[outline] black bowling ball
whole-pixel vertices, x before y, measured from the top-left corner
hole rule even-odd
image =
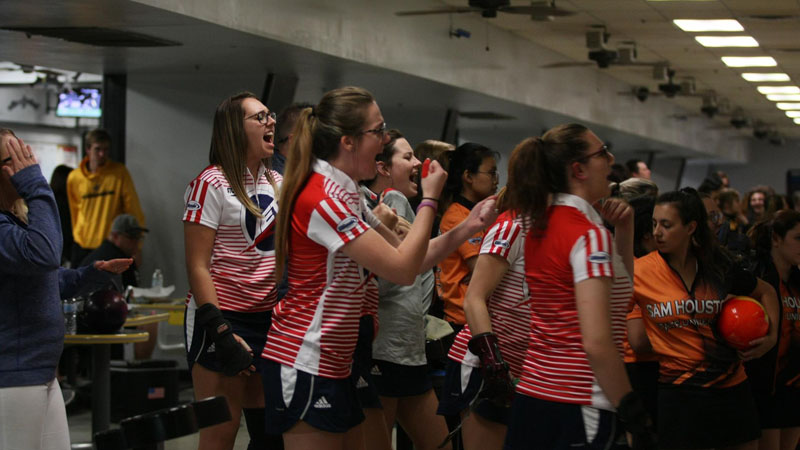
[[[81,317],[81,321],[85,327],[85,332],[92,333],[115,333],[121,328],[127,318],[128,310],[128,306],[123,297],[119,292],[112,290],[100,290],[94,292],[85,300]]]

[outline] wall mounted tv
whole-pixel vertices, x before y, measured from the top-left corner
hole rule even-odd
[[[100,89],[94,88],[76,88],[69,90],[65,90],[59,93],[59,99],[56,111],[56,116],[63,117],[98,118],[102,115],[101,106],[101,94]]]

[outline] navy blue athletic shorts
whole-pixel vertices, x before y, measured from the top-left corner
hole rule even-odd
[[[609,411],[577,404],[553,402],[516,393],[514,398],[509,426],[504,447],[507,450],[567,450],[578,449],[597,450],[610,448],[617,433],[616,413]]]
[[[415,366],[402,365],[383,360],[373,359],[370,373],[374,381],[380,396],[396,398],[407,397],[421,395],[432,389],[432,382],[428,367],[427,365]]]
[[[350,377],[357,390],[358,398],[362,408],[371,408],[382,409],[382,405],[380,401],[377,387],[372,375],[372,343],[374,336],[374,324],[372,316],[367,315],[360,317],[358,338],[356,348],[353,355],[353,360]]]
[[[266,342],[267,334],[271,325],[272,311],[250,313],[236,312],[221,310],[223,317],[230,322],[234,334],[238,335],[249,345],[253,352],[253,364],[256,368],[257,372],[261,373],[263,369],[260,356]],[[187,307],[185,313],[185,337],[187,362],[190,371],[194,363],[199,363],[202,367],[217,372],[223,372],[216,358],[215,347],[206,337],[205,331],[200,327],[196,326],[195,313],[196,309]]]
[[[365,420],[352,378],[336,379],[320,377],[265,359],[262,380],[265,402],[266,430],[268,434],[281,434],[289,430],[299,421],[303,421],[320,430],[336,433],[343,433],[356,426]]]

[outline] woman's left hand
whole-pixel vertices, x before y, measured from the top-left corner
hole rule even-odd
[[[616,228],[633,225],[633,217],[634,219],[633,208],[628,203],[621,199],[617,198],[608,198],[603,201],[599,211],[602,217],[610,224]]]
[[[465,222],[471,234],[481,231],[492,225],[497,218],[498,214],[496,207],[496,196],[492,195],[477,203],[472,209]]]
[[[8,176],[12,176],[21,170],[32,165],[38,164],[32,149],[29,145],[26,145],[22,139],[16,139],[12,138],[7,140],[7,148],[9,156],[11,159],[10,163],[2,165],[2,170],[5,171]]]
[[[742,350],[738,351],[738,355],[743,361],[747,361],[761,357],[769,351],[775,346],[777,340],[777,336],[773,336],[773,332],[763,337],[750,341],[750,348],[746,350]]]
[[[100,270],[116,274],[120,274],[125,271],[130,267],[133,262],[133,258],[120,258],[104,261],[96,261],[94,264],[94,268]]]

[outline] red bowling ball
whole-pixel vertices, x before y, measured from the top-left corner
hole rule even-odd
[[[761,303],[750,297],[738,296],[725,301],[720,312],[717,325],[718,332],[730,346],[740,350],[745,350],[750,347],[749,342],[766,335],[769,328],[769,318],[766,311]]]
[[[123,297],[119,292],[112,290],[100,290],[92,293],[84,303],[82,315],[85,323],[90,333],[115,333],[121,328],[127,318],[128,306]]]

